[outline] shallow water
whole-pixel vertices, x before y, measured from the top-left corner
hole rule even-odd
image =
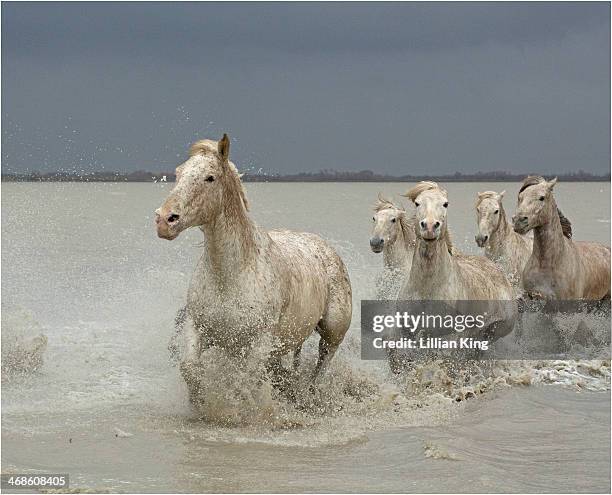
[[[3,470],[24,468],[70,473],[72,486],[133,492],[224,492],[247,491],[300,492],[568,492],[610,492],[610,393],[582,393],[550,387],[509,390],[486,399],[469,401],[455,420],[440,426],[394,428],[368,433],[345,444],[314,448],[248,442],[248,438],[231,441],[216,439],[212,433],[204,433],[199,424],[179,416],[165,416],[136,410],[108,411],[95,425],[82,424],[82,415],[67,418],[63,415],[44,420],[63,424],[62,428],[29,435],[20,435],[13,431],[3,434]],[[112,431],[119,417],[122,425],[133,437],[117,439]]]
[[[2,384],[2,471],[69,472],[73,487],[135,491],[610,491],[610,363],[509,363],[453,383],[435,366],[403,379],[391,377],[384,363],[359,360],[359,304],[355,304],[353,324],[327,379],[315,396],[298,408],[271,390],[254,386],[248,367],[228,361],[211,351],[207,365],[211,396],[209,421],[198,420],[188,404],[178,370],[170,364],[166,347],[173,330],[173,317],[183,303],[189,279],[199,252],[200,233],[194,229],[171,243],[157,239],[153,226],[153,213],[170,189],[172,184],[2,184],[2,335],[48,336],[44,366],[34,375],[11,377]],[[283,227],[319,233],[337,248],[349,269],[355,300],[373,298],[382,258],[369,251],[370,207],[379,190],[390,196],[406,189],[408,184],[246,184],[255,220],[269,228]],[[610,184],[558,184],[555,195],[565,215],[573,221],[575,238],[610,243]],[[449,184],[449,222],[460,249],[476,253],[473,203],[477,191],[507,189],[506,210],[512,213],[518,184]],[[315,339],[305,349],[304,377],[314,362]],[[115,427],[133,435],[115,437]]]

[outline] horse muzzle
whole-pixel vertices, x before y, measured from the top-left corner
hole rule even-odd
[[[157,234],[159,238],[168,240],[172,240],[176,238],[180,233],[179,224],[179,216],[175,214],[165,215],[161,214],[160,210],[156,210],[155,221]]]
[[[530,230],[529,227],[528,217],[524,216],[516,216],[512,218],[513,222],[513,227],[514,231],[520,234],[524,235]]]
[[[489,237],[488,235],[482,235],[480,234],[475,236],[475,240],[477,245],[482,248],[482,247],[486,247],[485,246],[488,241]]]
[[[383,251],[384,245],[384,239],[378,237],[374,237],[370,239],[370,244],[371,250],[375,253],[379,253]]]
[[[441,233],[441,223],[438,221],[429,221],[423,220],[419,222],[420,230],[420,236],[423,240],[428,241],[434,241],[438,239]]]

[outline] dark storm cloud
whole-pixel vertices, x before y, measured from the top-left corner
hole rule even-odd
[[[2,4],[2,109],[4,170],[166,169],[177,163],[193,138],[231,133],[234,157],[239,166],[283,173],[330,168],[406,173],[501,170],[559,172],[582,168],[599,174],[608,171],[610,143],[610,6],[604,3],[352,4],[68,3]]]

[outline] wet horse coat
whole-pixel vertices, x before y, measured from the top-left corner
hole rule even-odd
[[[190,366],[197,362],[203,349],[214,345],[236,355],[244,354],[265,335],[271,337],[274,343],[270,358],[271,367],[279,372],[281,356],[289,352],[298,353],[304,341],[316,330],[321,335],[316,373],[325,367],[336,351],[350,325],[352,308],[350,283],[347,270],[339,256],[325,241],[315,234],[279,230],[267,231],[257,226],[249,216],[247,199],[236,168],[229,160],[229,139],[225,136],[218,142],[207,140],[199,141],[191,147],[189,160],[177,168],[177,184],[157,213],[156,221],[158,236],[173,240],[184,229],[197,226],[203,231],[205,239],[204,248],[192,278],[188,294],[187,313],[192,324],[187,326],[187,355],[181,366],[186,378]]]

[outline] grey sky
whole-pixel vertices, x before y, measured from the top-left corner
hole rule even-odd
[[[333,168],[341,170],[369,169],[385,173],[437,173],[503,170],[551,173],[582,169],[596,173],[608,172],[610,164],[610,3],[434,3],[428,4],[230,3],[2,3],[2,171],[45,170],[167,170],[184,158],[189,143],[199,137],[219,138],[225,130],[232,138],[232,155],[239,168],[285,173]]]

